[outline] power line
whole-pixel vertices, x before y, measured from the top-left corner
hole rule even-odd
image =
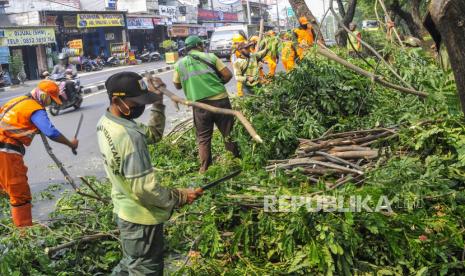
[[[76,10],[80,10],[81,9],[74,6],[66,4],[59,2],[58,2],[51,0],[42,0],[44,1],[57,4],[64,6],[70,7],[76,9]]]

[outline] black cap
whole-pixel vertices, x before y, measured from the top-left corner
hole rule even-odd
[[[123,98],[130,98],[130,100],[140,105],[150,104],[158,100],[159,100],[160,96],[154,93],[148,91],[147,85],[142,77],[138,74],[134,72],[127,72],[123,72],[117,73],[111,76],[106,80],[105,84],[107,92],[110,97],[117,96]]]

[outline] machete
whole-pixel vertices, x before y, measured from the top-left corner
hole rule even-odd
[[[82,127],[83,118],[84,116],[82,112],[80,115],[80,117],[76,131],[74,137],[74,139],[77,139],[77,137],[80,131],[81,125]],[[77,152],[74,148],[72,151],[74,155],[77,155]]]
[[[232,178],[240,174],[241,172],[241,170],[237,170],[230,174],[214,181],[207,184],[199,188],[203,191],[207,190],[208,189],[212,188],[223,182]]]

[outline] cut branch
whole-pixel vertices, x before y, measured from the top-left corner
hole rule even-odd
[[[198,102],[193,102],[178,96],[164,87],[159,87],[158,90],[165,95],[170,98],[173,102],[188,106],[202,109],[214,113],[235,116],[243,125],[254,140],[259,143],[263,143],[263,141],[257,133],[249,121],[245,117],[241,112],[234,110],[230,109],[218,108],[204,103]],[[148,72],[144,75],[148,78],[152,77]]]

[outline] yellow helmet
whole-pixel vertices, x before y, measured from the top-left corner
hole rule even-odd
[[[303,16],[299,18],[299,22],[301,25],[305,25],[309,23],[308,19],[304,16]]]
[[[241,43],[246,42],[246,40],[243,36],[239,34],[235,34],[232,39],[233,43]]]
[[[272,30],[270,30],[266,32],[266,35],[270,36],[274,36],[275,34],[276,33]]]
[[[260,38],[256,35],[255,35],[251,37],[250,37],[249,41],[252,42],[257,43],[259,39]]]

